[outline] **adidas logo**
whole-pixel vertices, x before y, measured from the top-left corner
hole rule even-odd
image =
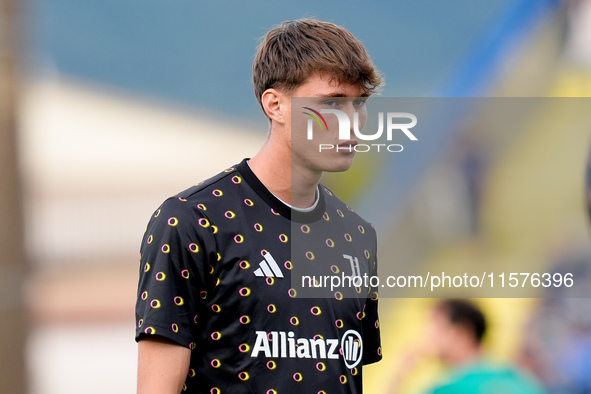
[[[259,268],[254,271],[254,275],[258,277],[277,277],[282,278],[284,277],[282,271],[273,257],[270,253],[266,253],[263,255],[264,259],[259,264]]]

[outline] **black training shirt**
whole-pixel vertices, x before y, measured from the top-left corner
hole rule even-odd
[[[332,275],[351,275],[361,271],[376,275],[376,230],[320,184],[317,206],[310,212],[294,212],[269,192],[259,181],[245,161],[165,201],[152,216],[142,241],[140,275],[136,308],[136,341],[147,335],[159,335],[191,349],[191,361],[184,389],[188,393],[226,394],[257,393],[362,393],[362,365],[381,360],[381,354],[376,291],[357,288],[358,297],[349,297],[338,291],[325,298],[303,297],[302,289],[292,283],[300,284],[300,278],[292,278],[295,268],[313,265],[317,271]]]

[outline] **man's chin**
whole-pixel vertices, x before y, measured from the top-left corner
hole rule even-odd
[[[342,157],[332,161],[328,163],[327,162],[323,171],[328,172],[343,172],[349,170],[353,163],[354,154],[348,157]]]

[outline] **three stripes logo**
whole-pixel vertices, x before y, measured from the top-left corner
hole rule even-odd
[[[267,252],[263,255],[264,259],[259,264],[259,268],[254,271],[254,275],[258,277],[268,277],[272,278],[274,277],[283,278],[284,276],[279,266],[271,254]]]
[[[344,361],[347,368],[352,369],[356,367],[360,363],[362,359],[363,349],[363,344],[361,336],[357,331],[351,329],[346,331],[343,335],[341,339],[341,348]]]
[[[328,132],[328,128],[327,123],[322,115],[317,111],[311,108],[307,107],[301,107],[311,112],[302,112],[307,115],[308,115],[313,118],[308,120],[308,128],[307,126],[308,134],[308,139],[312,139],[312,119],[316,120],[322,131],[325,127]],[[322,120],[322,124],[321,122],[320,120]],[[324,127],[323,126],[324,123]]]

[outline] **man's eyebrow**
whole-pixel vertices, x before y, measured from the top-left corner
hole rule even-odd
[[[321,94],[317,97],[332,97],[336,98],[347,97],[351,97],[341,93],[336,92],[332,93]],[[358,96],[354,96],[357,97],[369,97],[371,93],[365,92]]]

